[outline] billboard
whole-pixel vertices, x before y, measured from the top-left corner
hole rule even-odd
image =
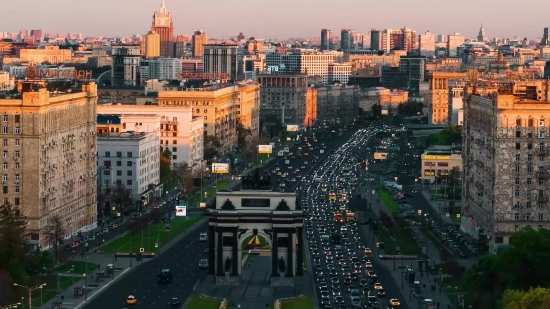
[[[387,158],[387,153],[377,152],[375,152],[374,155],[374,160],[386,160]]]
[[[272,154],[272,145],[258,145],[258,153],[261,154]]]
[[[186,214],[186,210],[187,206],[185,206],[177,205],[176,208],[176,216],[179,217],[184,217],[188,214]]]
[[[297,125],[287,125],[287,132],[298,132],[299,126]]]
[[[229,172],[229,163],[212,163],[212,173],[217,174],[228,174]]]
[[[388,110],[383,109],[382,111],[381,109],[381,115],[383,116],[387,116],[388,114]]]

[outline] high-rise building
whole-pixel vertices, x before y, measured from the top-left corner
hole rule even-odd
[[[459,33],[454,32],[456,33],[449,35],[447,35],[447,56],[450,57],[455,57],[459,54],[457,48],[462,45],[465,41],[464,36]]]
[[[342,29],[341,32],[341,37],[340,48],[343,50],[348,50],[355,49],[354,35],[354,31],[350,29]]]
[[[185,36],[181,35],[178,35],[174,44],[174,57],[177,58],[181,58],[185,55],[186,45],[187,41]]]
[[[247,80],[245,81],[239,81],[237,84],[239,93],[238,94],[237,110],[238,114],[238,119],[241,125],[251,131],[251,137],[259,137],[260,129],[259,122],[260,118],[260,84],[251,80]]]
[[[89,231],[97,226],[96,185],[96,141],[95,130],[97,95],[97,86],[93,83],[83,84],[81,91],[74,91],[68,94],[50,94],[44,87],[34,91],[26,91],[33,85],[23,84],[23,92],[20,98],[0,99],[4,132],[3,182],[4,190],[1,202],[11,204],[19,208],[21,214],[28,222],[27,229],[30,234],[30,241],[47,248],[49,244],[42,233],[53,215],[58,215],[63,223],[66,235],[60,237],[70,237],[73,233]]]
[[[149,31],[149,32],[145,37],[145,57],[147,58],[151,58],[160,57],[160,35],[157,33],[153,31]]]
[[[42,30],[31,30],[31,35],[33,38],[35,42],[41,42],[43,40],[44,36]]]
[[[168,58],[172,57],[174,36],[173,29],[173,24],[171,16],[171,13],[167,12],[165,5],[164,0],[163,0],[160,7],[159,11],[155,12],[153,16],[153,20],[151,30],[159,34],[160,38],[160,56]]]
[[[309,76],[321,76],[323,83],[328,83],[328,65],[335,62],[335,54],[331,53],[309,52],[304,53],[272,53],[266,54],[266,67],[268,71],[272,70],[282,71],[288,73],[303,73]]]
[[[487,41],[487,37],[485,33],[485,31],[483,27],[483,25],[482,23],[477,37],[477,41],[480,42],[485,42]]]
[[[141,56],[140,51],[140,46],[134,45],[122,45],[120,46],[112,46],[111,84],[114,86],[122,85],[131,86],[137,86],[141,84],[141,81],[139,72],[139,68]]]
[[[148,79],[169,80],[174,80],[178,79],[180,74],[182,71],[182,64],[180,59],[174,58],[159,58],[155,59],[148,60],[148,70],[147,74]]]
[[[370,44],[370,48],[373,50],[377,51],[382,49],[382,31],[374,29],[371,30]]]
[[[332,36],[332,31],[327,29],[322,29],[321,32],[321,39],[320,46],[319,50],[322,51],[330,50],[331,45],[330,47]]]
[[[543,30],[543,36],[541,40],[541,45],[549,45],[549,28],[547,27],[546,26]]]
[[[428,31],[423,34],[419,34],[419,44],[418,48],[420,55],[430,57],[435,55],[436,44],[435,46],[436,39],[435,35]]]
[[[402,40],[401,44],[402,50],[409,52],[416,49],[417,47],[417,38],[416,31],[413,30],[406,27],[405,26],[402,30],[401,28],[402,36]]]
[[[203,57],[204,67],[204,73],[222,73],[229,74],[229,79],[233,80],[237,80],[238,65],[237,56],[237,52],[238,44],[231,44],[223,43],[221,44],[208,44],[204,45],[204,53]]]
[[[199,31],[195,31],[192,37],[192,56],[195,57],[203,57],[204,53],[204,47],[207,43],[207,37],[203,30],[197,30]]]
[[[462,130],[463,142],[463,169],[461,230],[469,234],[476,239],[484,238],[488,240],[490,252],[496,253],[499,248],[508,245],[512,234],[524,228],[543,229],[550,230],[550,219],[549,196],[550,190],[548,160],[550,149],[549,121],[550,117],[550,80],[512,80],[508,78],[500,80],[492,78],[490,83],[481,82],[465,86],[464,125]]]

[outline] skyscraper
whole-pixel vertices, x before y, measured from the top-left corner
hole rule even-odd
[[[195,31],[192,37],[192,56],[195,57],[202,57],[204,54],[204,46],[207,42],[207,37],[203,30],[197,30],[199,31]]]
[[[543,36],[541,40],[541,45],[549,45],[549,28],[547,27],[543,29]]]
[[[370,46],[371,49],[377,51],[382,49],[382,31],[374,29],[371,29]]]
[[[477,41],[480,42],[486,42],[487,40],[487,39],[483,26],[483,24],[482,23],[478,34]]]
[[[342,29],[341,32],[341,49],[344,50],[349,50],[354,49],[354,31],[350,29]]]
[[[145,54],[146,58],[152,58],[159,57],[160,55],[160,35],[153,31],[149,31],[149,32],[145,37]]]
[[[174,37],[173,30],[173,23],[171,17],[171,13],[167,12],[165,5],[164,0],[163,0],[160,7],[159,11],[155,12],[153,16],[153,20],[151,30],[159,34],[160,38],[160,57],[173,57],[173,41]]]
[[[420,55],[425,56],[434,56],[436,47],[435,43],[436,41],[436,36],[428,31],[426,33],[422,34],[419,35],[419,51]]]
[[[204,73],[224,73],[229,74],[229,79],[233,80],[237,80],[237,71],[238,65],[237,56],[237,52],[238,44],[229,44],[224,43],[220,44],[208,44],[203,46],[204,50],[203,60],[204,64]]]
[[[320,51],[330,50],[330,44],[332,36],[332,31],[327,29],[322,29],[321,32],[321,34]]]

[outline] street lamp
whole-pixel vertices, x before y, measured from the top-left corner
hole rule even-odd
[[[17,308],[18,305],[21,305],[21,302],[20,302],[13,304],[4,306],[0,306],[0,309],[6,309]]]
[[[46,286],[46,283],[32,287],[29,287],[17,284],[17,283],[12,284],[17,287],[21,287],[27,289],[28,291],[28,301],[29,309],[33,308],[32,307],[32,291],[35,290],[41,289]]]

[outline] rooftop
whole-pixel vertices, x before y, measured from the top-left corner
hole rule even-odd
[[[156,137],[156,133],[144,132],[126,131],[128,132],[111,132],[107,134],[98,134],[97,137],[98,141],[101,140],[140,140],[146,138],[150,134],[154,134]]]

